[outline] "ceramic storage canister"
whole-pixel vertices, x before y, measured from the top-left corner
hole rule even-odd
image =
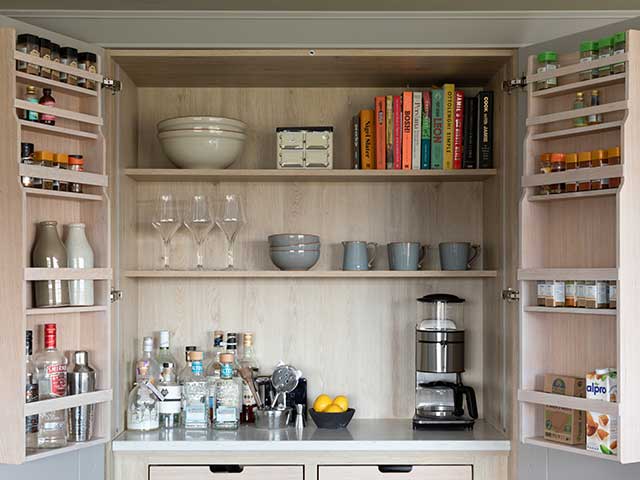
[[[94,253],[86,237],[85,230],[85,224],[81,223],[75,223],[67,225],[67,233],[65,245],[67,250],[68,261],[67,264],[69,268],[81,269],[94,267]],[[69,292],[70,304],[74,306],[92,306],[94,303],[94,289],[93,280],[69,280]]]
[[[65,247],[57,233],[57,221],[43,221],[38,224],[36,235],[36,240],[32,252],[32,266],[38,268],[67,268],[67,253]],[[35,303],[36,307],[52,307],[65,306],[69,305],[69,297],[68,282],[65,280],[44,280],[34,282]]]

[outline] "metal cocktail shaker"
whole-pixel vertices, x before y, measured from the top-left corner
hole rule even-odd
[[[94,369],[88,365],[88,352],[84,351],[76,351],[74,354],[74,368],[68,374],[68,395],[80,394],[95,391],[96,379],[96,373]],[[72,442],[82,442],[90,440],[93,436],[94,424],[94,413],[95,405],[84,405],[68,409],[68,440]]]

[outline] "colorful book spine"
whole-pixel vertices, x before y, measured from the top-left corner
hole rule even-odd
[[[423,104],[422,117],[421,144],[421,169],[430,169],[431,165],[431,91],[424,91],[422,95]]]
[[[463,123],[463,156],[462,169],[472,169],[477,168],[476,153],[477,129],[477,99],[474,97],[466,97],[465,101]]]
[[[459,90],[455,90],[454,115],[454,138],[453,161],[453,169],[462,169],[463,151],[463,127],[464,105],[464,93]]]
[[[386,122],[385,118],[386,112],[386,96],[375,96],[375,136],[376,152],[375,156],[376,160],[375,165],[375,169],[386,169]]]
[[[431,147],[431,169],[443,169],[443,137],[444,131],[443,127],[444,117],[444,108],[443,89],[432,89],[432,124]]]
[[[375,129],[374,110],[360,110],[360,139],[361,151],[360,153],[361,163],[362,170],[375,169]]]
[[[394,116],[393,121],[393,150],[394,148],[393,157],[393,168],[398,170],[402,169],[402,116],[403,108],[401,96],[393,96],[393,112]]]
[[[353,116],[352,123],[352,135],[353,169],[361,169],[360,156],[360,114]]]
[[[422,92],[413,92],[412,123],[412,169],[419,170],[421,162],[420,156],[421,152],[421,142],[422,120]]]
[[[478,94],[478,154],[478,168],[493,168],[493,91],[483,91]]]
[[[443,88],[444,94],[444,109],[443,132],[443,169],[448,170],[453,169],[454,127],[455,101],[455,86],[452,84],[445,84]]]
[[[394,120],[393,97],[392,95],[386,95],[386,116],[385,120],[386,124],[386,169],[394,169],[393,158],[393,148],[394,126]]]
[[[402,169],[411,169],[412,165],[412,92],[403,92],[403,105],[402,128]]]

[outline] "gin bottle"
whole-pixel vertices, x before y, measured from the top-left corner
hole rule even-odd
[[[29,403],[38,401],[38,384],[36,372],[34,364],[32,360],[32,342],[33,334],[31,330],[26,330],[26,349],[25,353],[26,357],[25,399],[25,403]],[[25,421],[25,433],[26,449],[31,450],[37,448],[38,436],[38,424],[39,418],[36,413],[35,415],[26,416]]]
[[[142,361],[147,368],[141,370],[140,368],[136,368],[136,383],[139,385],[149,380],[156,383],[160,376],[160,367],[153,353],[153,338],[148,336],[143,339],[143,352],[142,357],[138,360],[137,365],[139,366]],[[144,371],[144,375],[140,372]]]
[[[211,360],[205,371],[205,375],[207,379],[208,397],[208,408],[209,422],[213,422],[214,414],[215,382],[220,376],[220,367],[219,356],[224,350],[222,345],[224,333],[220,331],[214,331],[214,342],[211,356]]]
[[[236,430],[239,426],[240,413],[242,408],[242,380],[234,376],[234,356],[229,353],[224,353],[220,355],[221,370],[220,373],[220,378],[216,380],[215,386],[214,419],[214,428],[218,430]]]
[[[253,343],[253,333],[243,333],[243,355],[239,362],[241,367],[248,367],[251,371],[253,379],[259,374],[259,366],[255,354]],[[255,423],[255,413],[256,403],[252,393],[247,383],[243,379],[242,384],[242,402],[241,423]]]
[[[159,405],[159,418],[160,426],[165,428],[179,427],[181,406],[181,387],[177,382],[177,378],[174,369],[174,365],[170,362],[164,362],[160,382],[158,388],[164,398]]]
[[[182,388],[182,426],[187,429],[198,429],[207,428],[209,424],[208,420],[207,385],[207,381],[203,371],[202,362],[203,355],[202,352],[195,351],[190,353],[191,367],[191,373],[185,376],[181,382]]]
[[[136,369],[141,378],[147,378],[141,383],[136,383],[129,395],[127,409],[127,428],[130,430],[145,431],[154,430],[159,427],[159,416],[158,399],[152,389],[153,385],[148,378],[148,366],[147,362],[143,360],[139,360],[136,365]]]
[[[190,356],[191,352],[197,351],[197,346],[185,346],[185,366],[179,371],[178,375],[178,382],[181,383],[183,379],[191,373],[191,363]]]
[[[57,349],[56,324],[51,323],[44,326],[44,343],[45,349],[37,354],[35,358],[36,374],[38,381],[39,400],[44,400],[66,396],[67,388],[67,358]],[[38,448],[55,448],[67,446],[67,422],[66,409],[43,413],[39,415],[38,437],[37,444]]]
[[[165,330],[161,330],[159,333],[159,347],[156,359],[160,369],[158,380],[159,382],[162,381],[163,377],[164,376],[162,372],[164,363],[172,363],[172,371],[176,377],[178,370],[178,365],[177,361],[171,352],[170,347],[170,335],[169,331]]]

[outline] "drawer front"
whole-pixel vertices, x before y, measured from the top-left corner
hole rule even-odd
[[[178,465],[174,466],[149,466],[149,480],[262,480],[303,480],[303,466],[266,466],[254,465],[250,466],[228,465]]]
[[[383,480],[473,480],[472,465],[357,465],[352,466],[319,466],[319,480],[374,480],[378,479]]]

